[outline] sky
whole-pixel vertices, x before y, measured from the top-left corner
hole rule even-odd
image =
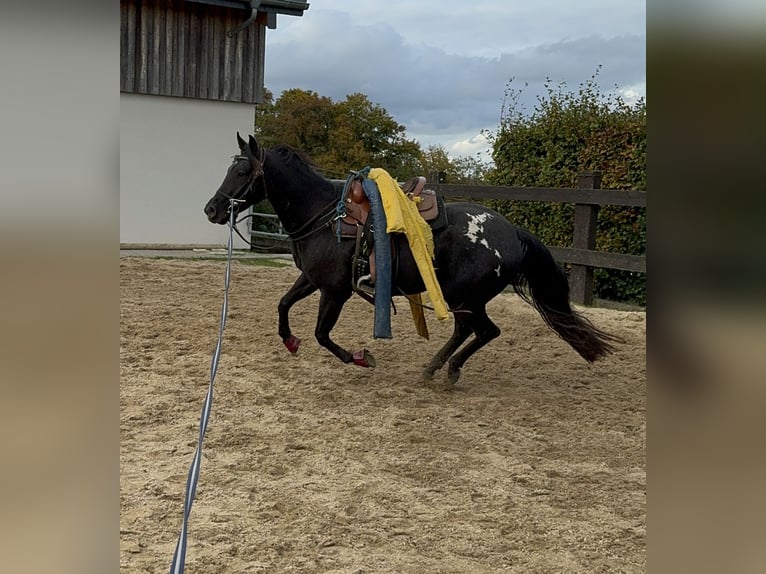
[[[602,92],[618,91],[629,103],[646,96],[646,11],[645,0],[474,0],[459,3],[429,0],[311,0],[302,17],[279,15],[276,29],[266,31],[265,85],[277,98],[284,89],[297,88],[313,91],[336,102],[357,91],[367,95],[372,102],[381,106],[399,123],[406,127],[406,137],[417,140],[424,149],[432,144],[442,146],[451,156],[472,155],[489,149],[482,130],[497,131],[507,88],[523,89],[518,106],[520,112],[532,112],[547,77],[555,84],[562,82],[574,92],[598,71],[598,84]]]

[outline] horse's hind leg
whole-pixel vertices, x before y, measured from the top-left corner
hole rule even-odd
[[[292,306],[297,302],[311,295],[317,288],[308,281],[304,273],[301,274],[285,295],[281,299],[278,306],[279,324],[278,331],[283,342],[290,352],[294,354],[296,353],[301,342],[300,338],[292,335],[289,323],[289,312]]]
[[[474,309],[472,314],[469,315],[471,323],[475,336],[469,343],[449,360],[448,378],[453,384],[457,382],[460,376],[461,369],[469,357],[492,340],[499,336],[500,330],[491,320],[486,313],[486,309],[482,308],[478,309]]]
[[[465,314],[460,313],[455,314],[454,329],[451,337],[432,359],[423,374],[423,380],[430,380],[433,376],[446,362],[467,338],[472,333],[472,329],[467,320]]]

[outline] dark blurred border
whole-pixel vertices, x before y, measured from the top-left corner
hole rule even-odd
[[[119,5],[115,2],[45,2],[6,2],[0,20],[0,61],[3,69],[0,237],[2,328],[0,332],[2,463],[0,542],[6,572],[104,573],[119,569],[119,297],[118,284],[119,62]],[[765,280],[764,99],[765,57],[763,12],[757,3],[648,3],[649,209],[649,315],[648,572],[754,572],[766,570],[764,419],[766,375]]]
[[[649,277],[648,572],[766,572],[765,524],[766,444],[764,409],[766,405],[766,227],[765,133],[766,13],[759,3],[650,2],[648,6],[648,181]]]
[[[4,572],[104,573],[119,570],[119,217],[119,4],[115,2],[5,2],[0,19],[0,68],[2,72],[0,159],[0,184],[2,204],[0,208],[0,317],[0,358],[2,389],[0,404],[0,482],[0,549]]]

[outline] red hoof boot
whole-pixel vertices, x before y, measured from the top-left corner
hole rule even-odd
[[[284,344],[291,354],[295,355],[297,353],[299,346],[301,342],[301,339],[293,335],[291,335],[283,340]]]
[[[354,352],[352,356],[353,358],[353,363],[358,366],[374,368],[376,365],[375,361],[373,357],[366,349],[362,349],[362,350]]]

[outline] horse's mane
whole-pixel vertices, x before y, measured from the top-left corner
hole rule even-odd
[[[287,144],[279,144],[273,147],[272,147],[270,151],[274,152],[281,156],[285,161],[290,162],[296,159],[312,169],[316,170],[318,166],[316,164],[307,153],[299,149],[293,147]]]

